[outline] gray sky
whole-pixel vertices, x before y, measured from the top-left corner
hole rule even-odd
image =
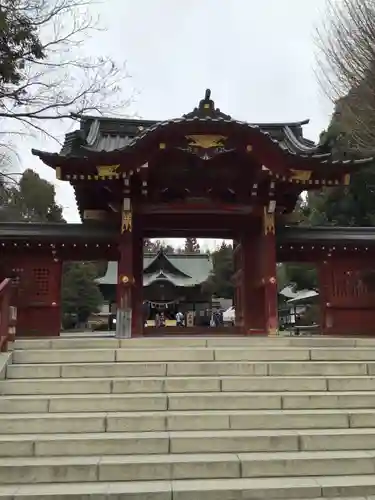
[[[315,59],[314,30],[322,19],[325,0],[106,0],[96,7],[108,32],[95,34],[84,47],[87,55],[109,55],[120,62],[126,60],[131,78],[123,93],[130,93],[133,88],[139,93],[128,111],[148,119],[163,119],[177,117],[192,110],[203,96],[205,88],[210,88],[217,107],[236,118],[252,122],[290,121],[311,118],[305,132],[307,137],[317,141],[320,132],[327,126],[332,107],[321,91],[315,73]],[[30,167],[49,180],[54,180],[54,173],[29,153],[28,147],[55,150],[59,148],[54,142],[36,137],[25,140],[22,146],[22,168]],[[68,184],[56,181],[58,200],[64,207],[64,214],[69,222],[79,221],[72,189]],[[62,125],[59,131],[62,135],[65,130]]]

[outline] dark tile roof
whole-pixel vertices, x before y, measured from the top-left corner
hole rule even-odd
[[[323,243],[332,245],[342,243],[363,245],[364,244],[375,244],[375,227],[349,227],[327,226],[304,227],[300,226],[287,226],[283,227],[278,227],[276,232],[278,244],[291,243]]]
[[[21,240],[58,242],[69,241],[83,242],[88,241],[115,241],[118,236],[118,231],[107,226],[86,224],[66,224],[46,223],[42,224],[30,223],[6,223],[0,223],[0,242]],[[364,244],[375,244],[375,227],[337,227],[335,226],[317,227],[287,226],[277,228],[276,235],[278,244],[293,243],[308,243],[337,244],[341,243]],[[178,263],[179,269],[183,265],[182,256],[175,255],[175,259],[180,259]]]
[[[37,241],[35,240],[52,241],[57,241],[72,240],[82,242],[86,240],[102,240],[106,241],[116,238],[117,232],[106,226],[95,226],[88,224],[72,223],[74,224],[58,223],[26,223],[20,222],[16,223],[8,222],[2,222],[0,225],[0,241],[24,240]]]
[[[372,157],[359,159],[346,157],[340,160],[335,158],[325,145],[317,145],[303,137],[303,126],[308,120],[296,122],[255,124],[236,120],[220,111],[211,99],[210,91],[207,90],[204,98],[193,111],[178,118],[164,121],[160,121],[88,116],[77,116],[80,120],[80,129],[66,135],[65,142],[60,154],[32,150],[33,154],[39,156],[46,164],[55,167],[61,164],[62,156],[71,161],[78,162],[85,158],[86,162],[91,157],[98,161],[108,160],[107,153],[112,153],[111,161],[118,161],[118,154],[132,153],[138,147],[147,151],[152,141],[157,139],[168,130],[173,130],[177,124],[183,126],[187,134],[191,133],[191,128],[198,132],[204,124],[205,131],[210,129],[214,133],[228,134],[228,126],[234,127],[233,133],[246,134],[258,133],[261,139],[265,139],[288,155],[309,160],[315,160],[324,167],[327,164],[340,166],[346,165],[348,171],[359,165],[374,161]]]
[[[229,115],[222,113],[215,105],[209,90],[206,90],[205,98],[200,101],[199,106],[189,113],[179,118],[163,121],[128,119],[119,119],[107,117],[80,116],[80,129],[75,132],[66,135],[65,141],[61,154],[68,155],[85,155],[84,151],[89,152],[106,152],[120,150],[133,146],[151,133],[173,124],[194,122],[221,123],[231,123],[261,131],[264,135],[268,136],[282,148],[293,154],[312,156],[317,155],[320,159],[324,154],[327,158],[331,155],[326,152],[321,152],[318,146],[311,141],[303,137],[302,125],[308,124],[309,120],[280,123],[249,123],[236,120]]]

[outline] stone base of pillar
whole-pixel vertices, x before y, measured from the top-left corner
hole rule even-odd
[[[267,336],[267,332],[263,329],[259,328],[246,328],[244,327],[242,328],[245,335],[265,336]]]
[[[116,338],[131,338],[132,334],[132,309],[117,309],[116,320]]]
[[[269,329],[267,334],[269,338],[270,337],[277,337],[278,335],[278,329],[274,328],[270,329]]]

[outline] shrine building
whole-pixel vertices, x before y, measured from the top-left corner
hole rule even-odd
[[[147,294],[143,286],[143,238],[176,237],[220,238],[234,240],[236,333],[274,335],[278,332],[276,262],[310,262],[316,265],[320,280],[321,329],[323,334],[365,334],[373,332],[375,321],[375,293],[367,288],[362,278],[365,272],[373,266],[375,250],[375,232],[373,228],[287,227],[282,217],[292,212],[301,192],[350,183],[350,175],[372,162],[372,158],[335,160],[330,151],[303,137],[303,127],[307,122],[255,124],[239,121],[216,108],[208,90],[197,108],[180,118],[157,122],[153,121],[80,116],[80,129],[66,135],[64,146],[59,153],[33,150],[33,154],[55,171],[57,178],[73,186],[82,224],[0,224],[0,249],[3,266],[16,274],[18,316],[17,335],[60,335],[60,285],[63,260],[99,260],[116,261],[117,335],[126,337],[147,334],[143,327],[142,306]]]
[[[193,312],[195,319],[195,326],[201,326],[207,322],[207,311],[211,309],[211,295],[204,285],[213,270],[212,260],[208,254],[202,253],[167,253],[162,249],[157,253],[145,253],[143,259],[143,305],[144,319],[154,320],[156,313],[163,311],[167,319],[174,319],[177,311],[184,313]],[[106,274],[96,280],[110,312],[115,313],[117,307],[116,302],[116,289],[118,281],[118,265],[115,260],[108,263]]]

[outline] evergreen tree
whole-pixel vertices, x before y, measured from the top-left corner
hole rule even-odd
[[[154,245],[152,241],[148,238],[144,238],[143,241],[143,252],[146,254],[155,252],[154,251]]]
[[[103,297],[95,280],[98,274],[95,264],[90,262],[72,262],[68,263],[64,263],[64,270],[62,282],[62,309],[63,319],[67,316],[69,317],[74,316],[79,323],[85,323],[91,314],[99,311],[99,308],[103,301]]]
[[[144,238],[143,243],[143,250],[145,254],[154,253],[158,253],[161,249],[166,254],[176,253],[175,252],[175,248],[164,241],[162,240],[152,240],[148,238]]]
[[[357,171],[351,175],[350,184],[346,186],[327,187],[318,192],[309,193],[306,212],[311,225],[361,226],[371,226],[375,224],[375,162],[364,168],[359,167]],[[328,129],[322,135],[322,141],[329,144],[329,149],[333,154],[335,158],[340,160],[359,157],[368,156],[357,141],[357,136],[352,134],[348,126],[345,111],[345,100],[351,98],[348,96],[339,102]]]
[[[196,238],[186,238],[185,241],[184,249],[184,253],[200,253],[200,246]]]
[[[233,251],[233,247],[224,241],[220,247],[214,251],[213,251],[211,255],[213,263],[213,270],[207,281],[202,286],[204,291],[208,292],[214,296],[224,298],[233,298],[234,294],[234,286],[232,278],[234,272]]]
[[[1,187],[1,191],[0,222],[10,221],[19,222],[25,221],[34,222],[65,222],[62,213],[62,207],[57,204],[55,200],[55,189],[53,185],[40,177],[37,173],[32,170],[28,169],[22,175],[18,184],[12,182],[8,183],[6,176]]]
[[[295,291],[302,290],[313,290],[318,289],[318,279],[317,270],[314,264],[300,263],[288,263],[290,262],[281,264],[281,270],[277,272],[278,286],[278,290],[280,291],[287,286],[292,286]]]
[[[38,35],[37,25],[33,23],[32,18],[27,15],[27,11],[21,11],[19,2],[15,1],[4,0],[0,10],[0,28],[2,35],[0,39],[0,97],[6,96],[10,90],[19,85],[24,78],[24,64],[22,64],[23,58],[27,56],[37,62],[44,59],[45,55],[43,46]]]
[[[318,278],[316,266],[312,263],[287,262],[278,264],[277,269],[277,281],[278,291],[279,291],[288,286],[292,286],[295,291],[308,289],[309,290],[313,290],[318,288]],[[290,225],[311,225],[311,222],[309,218],[309,207],[301,198],[297,203],[294,211],[286,216],[282,216],[279,221],[280,226],[285,224]]]

